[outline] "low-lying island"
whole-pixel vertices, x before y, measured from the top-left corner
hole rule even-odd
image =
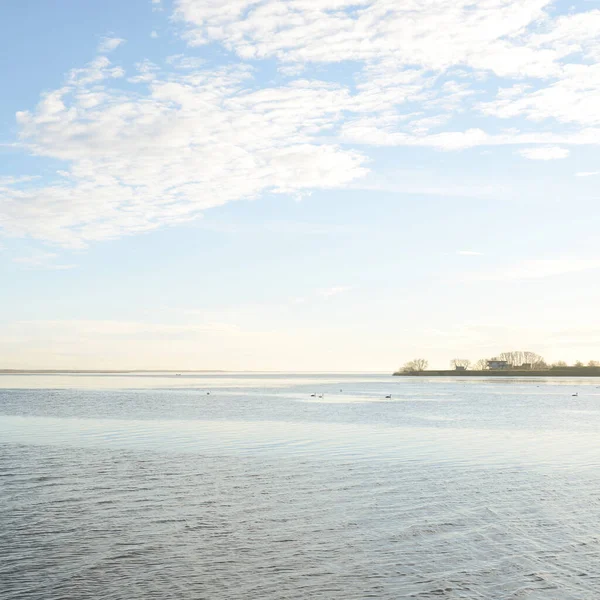
[[[398,371],[392,374],[395,376],[450,377],[583,377],[600,377],[600,367],[565,367],[563,368],[553,368],[540,370],[504,369],[467,370],[463,369],[441,370],[402,371]]]

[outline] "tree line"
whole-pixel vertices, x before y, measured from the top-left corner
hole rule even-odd
[[[454,370],[475,370],[482,371],[488,369],[488,360],[506,361],[510,369],[523,369],[540,370],[556,368],[566,368],[573,367],[578,368],[593,367],[600,367],[600,361],[595,360],[591,360],[584,364],[582,361],[576,361],[573,365],[569,365],[564,361],[558,361],[548,364],[542,356],[530,351],[512,351],[508,352],[503,352],[496,357],[489,359],[480,359],[474,362],[468,359],[457,358],[450,360],[450,367]],[[421,358],[417,358],[407,362],[401,367],[400,372],[421,372],[426,370],[428,366],[428,360]]]

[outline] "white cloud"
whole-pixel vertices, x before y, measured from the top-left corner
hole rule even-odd
[[[562,159],[568,157],[570,153],[568,149],[555,146],[548,147],[537,147],[525,148],[518,151],[519,154],[525,158],[533,160],[542,160],[544,161]]]
[[[216,3],[210,0],[177,0],[177,15],[189,25],[187,40],[197,46],[214,40],[223,43],[245,58],[259,58],[273,56],[285,61],[308,62],[337,62],[345,60],[370,61],[390,56],[404,65],[420,64],[428,69],[443,70],[453,65],[460,64],[488,69],[494,67],[502,76],[552,70],[552,57],[523,51],[519,42],[525,28],[546,17],[544,10],[551,0],[523,0],[517,5],[507,0],[489,0],[484,3],[474,3],[470,0],[430,0],[426,2],[392,2],[388,0],[292,0],[285,2],[274,0],[238,0],[227,3]]]
[[[149,82],[147,93],[131,92],[108,88],[105,83],[123,74],[103,56],[84,68],[71,71],[66,85],[45,95],[35,111],[18,113],[22,141],[32,153],[66,162],[68,176],[48,185],[1,192],[0,222],[8,235],[34,237],[67,246],[82,246],[91,241],[112,238],[194,219],[204,210],[239,199],[251,199],[268,190],[275,193],[294,194],[314,188],[336,188],[366,174],[363,155],[318,138],[338,117],[350,94],[342,87],[319,82],[296,81],[286,86],[268,89],[244,90],[252,72],[243,67],[160,75],[148,62],[140,65],[140,75],[131,81]]]
[[[467,256],[480,256],[484,255],[480,252],[468,250],[460,250],[456,252],[458,255]]]
[[[109,53],[113,51],[118,47],[126,41],[122,38],[110,37],[103,37],[98,47],[98,53],[102,54]]]
[[[206,60],[202,58],[198,57],[189,57],[182,54],[178,54],[167,57],[166,62],[170,65],[176,69],[181,70],[200,69],[204,68],[206,64]]]
[[[157,78],[159,69],[157,65],[148,60],[143,61],[135,65],[137,70],[138,74],[134,76],[129,78],[129,81],[133,83],[147,83],[152,81]]]
[[[532,121],[537,122],[552,119],[560,123],[570,124],[574,123],[586,126],[600,126],[600,112],[597,108],[600,104],[600,63],[596,64],[570,64],[562,66],[560,74],[556,81],[533,91],[516,91],[512,97],[499,96],[495,101],[481,104],[480,109],[486,114],[506,119],[523,116]],[[600,43],[600,33],[597,41]]]
[[[600,171],[593,171],[591,172],[578,172],[574,175],[577,177],[590,177],[600,175]]]
[[[185,37],[192,46],[217,41],[244,59],[277,58],[281,69],[297,72],[310,64],[355,61],[363,65],[352,110],[367,112],[386,111],[387,127],[374,126],[370,117],[350,123],[345,132],[347,140],[354,143],[384,145],[426,145],[448,150],[457,150],[498,140],[475,126],[465,131],[428,135],[431,126],[440,126],[471,103],[487,115],[503,118],[524,116],[533,123],[546,119],[592,127],[599,125],[600,85],[600,9],[554,17],[552,0],[523,0],[516,4],[509,0],[492,0],[474,3],[470,0],[429,0],[425,2],[392,2],[388,0],[288,0],[238,0],[224,4],[205,0],[178,0],[176,14],[187,26]],[[500,77],[517,79],[513,86],[501,88],[495,101],[482,101],[476,96],[489,93],[480,82],[490,73]],[[428,112],[408,120],[404,129],[391,119],[396,107],[409,101],[416,101]],[[464,81],[440,81],[440,77],[451,73]],[[523,84],[525,77],[534,80]]]
[[[520,155],[528,159],[547,160],[567,157],[570,145],[600,145],[600,10],[555,17],[552,0],[435,0],[394,2],[390,0],[175,0],[176,14],[191,45],[217,43],[241,57],[241,63],[216,69],[195,56],[179,55],[167,58],[167,72],[147,60],[141,60],[125,82],[139,85],[135,91],[118,85],[126,73],[103,54],[84,67],[71,70],[63,86],[44,94],[36,109],[17,113],[22,143],[34,154],[63,162],[60,179],[36,185],[0,185],[0,226],[9,235],[30,236],[64,245],[77,246],[193,219],[209,208],[271,192],[301,196],[314,188],[344,188],[366,175],[366,146],[411,146],[454,152],[482,146],[521,145]],[[243,63],[245,59],[274,58],[287,84],[262,84]],[[315,79],[314,66],[346,62],[352,77],[345,84],[326,82],[321,71]],[[108,36],[102,40],[100,52],[114,51],[124,40]],[[498,119],[518,119],[519,130],[510,122],[498,128]]]
[[[561,73],[560,61],[576,52],[594,53],[600,34],[600,10],[594,10],[553,17],[551,0],[522,0],[517,4],[509,0],[490,0],[475,3],[470,0],[438,0],[393,2],[389,0],[289,0],[236,0],[226,3],[217,3],[211,0],[176,0],[176,15],[187,24],[186,37],[191,44],[199,45],[214,41],[222,43],[246,58],[276,57],[285,62],[338,62],[346,60],[371,62],[390,58],[399,65],[420,65],[429,70],[442,71],[456,65],[494,72],[501,76],[551,77]]]
[[[62,97],[73,88],[69,86],[77,86],[84,88],[111,79],[117,79],[124,76],[124,70],[120,67],[113,67],[109,59],[104,56],[99,56],[84,67],[72,69],[68,74],[67,85],[52,92],[47,93],[38,107],[48,112],[56,114],[65,109],[65,106],[62,101]],[[23,113],[17,113],[17,120],[19,120],[19,116]],[[94,92],[91,88],[89,91]]]
[[[370,117],[347,120],[341,127],[340,132],[341,139],[348,143],[365,144],[375,146],[411,146],[430,147],[444,151],[457,151],[482,146],[537,145],[561,144],[566,145],[600,145],[600,128],[585,128],[573,133],[563,133],[541,132],[521,133],[517,131],[508,131],[498,134],[490,134],[482,129],[473,128],[462,131],[448,131],[427,135],[416,135],[396,130],[395,126],[397,119],[382,119]]]

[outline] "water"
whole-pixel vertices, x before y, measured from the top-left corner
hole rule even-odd
[[[0,375],[0,599],[139,599],[430,598],[582,600],[600,598],[600,537],[596,525],[600,516],[600,381],[591,379],[501,380],[396,378],[371,375],[132,374],[128,375]]]

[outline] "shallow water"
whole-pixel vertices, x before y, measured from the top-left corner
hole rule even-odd
[[[344,598],[595,599],[600,597],[600,535],[596,526],[600,512],[600,382],[592,379],[482,380],[399,378],[372,375],[224,374],[188,374],[0,376],[0,595],[1,599],[290,598]]]

